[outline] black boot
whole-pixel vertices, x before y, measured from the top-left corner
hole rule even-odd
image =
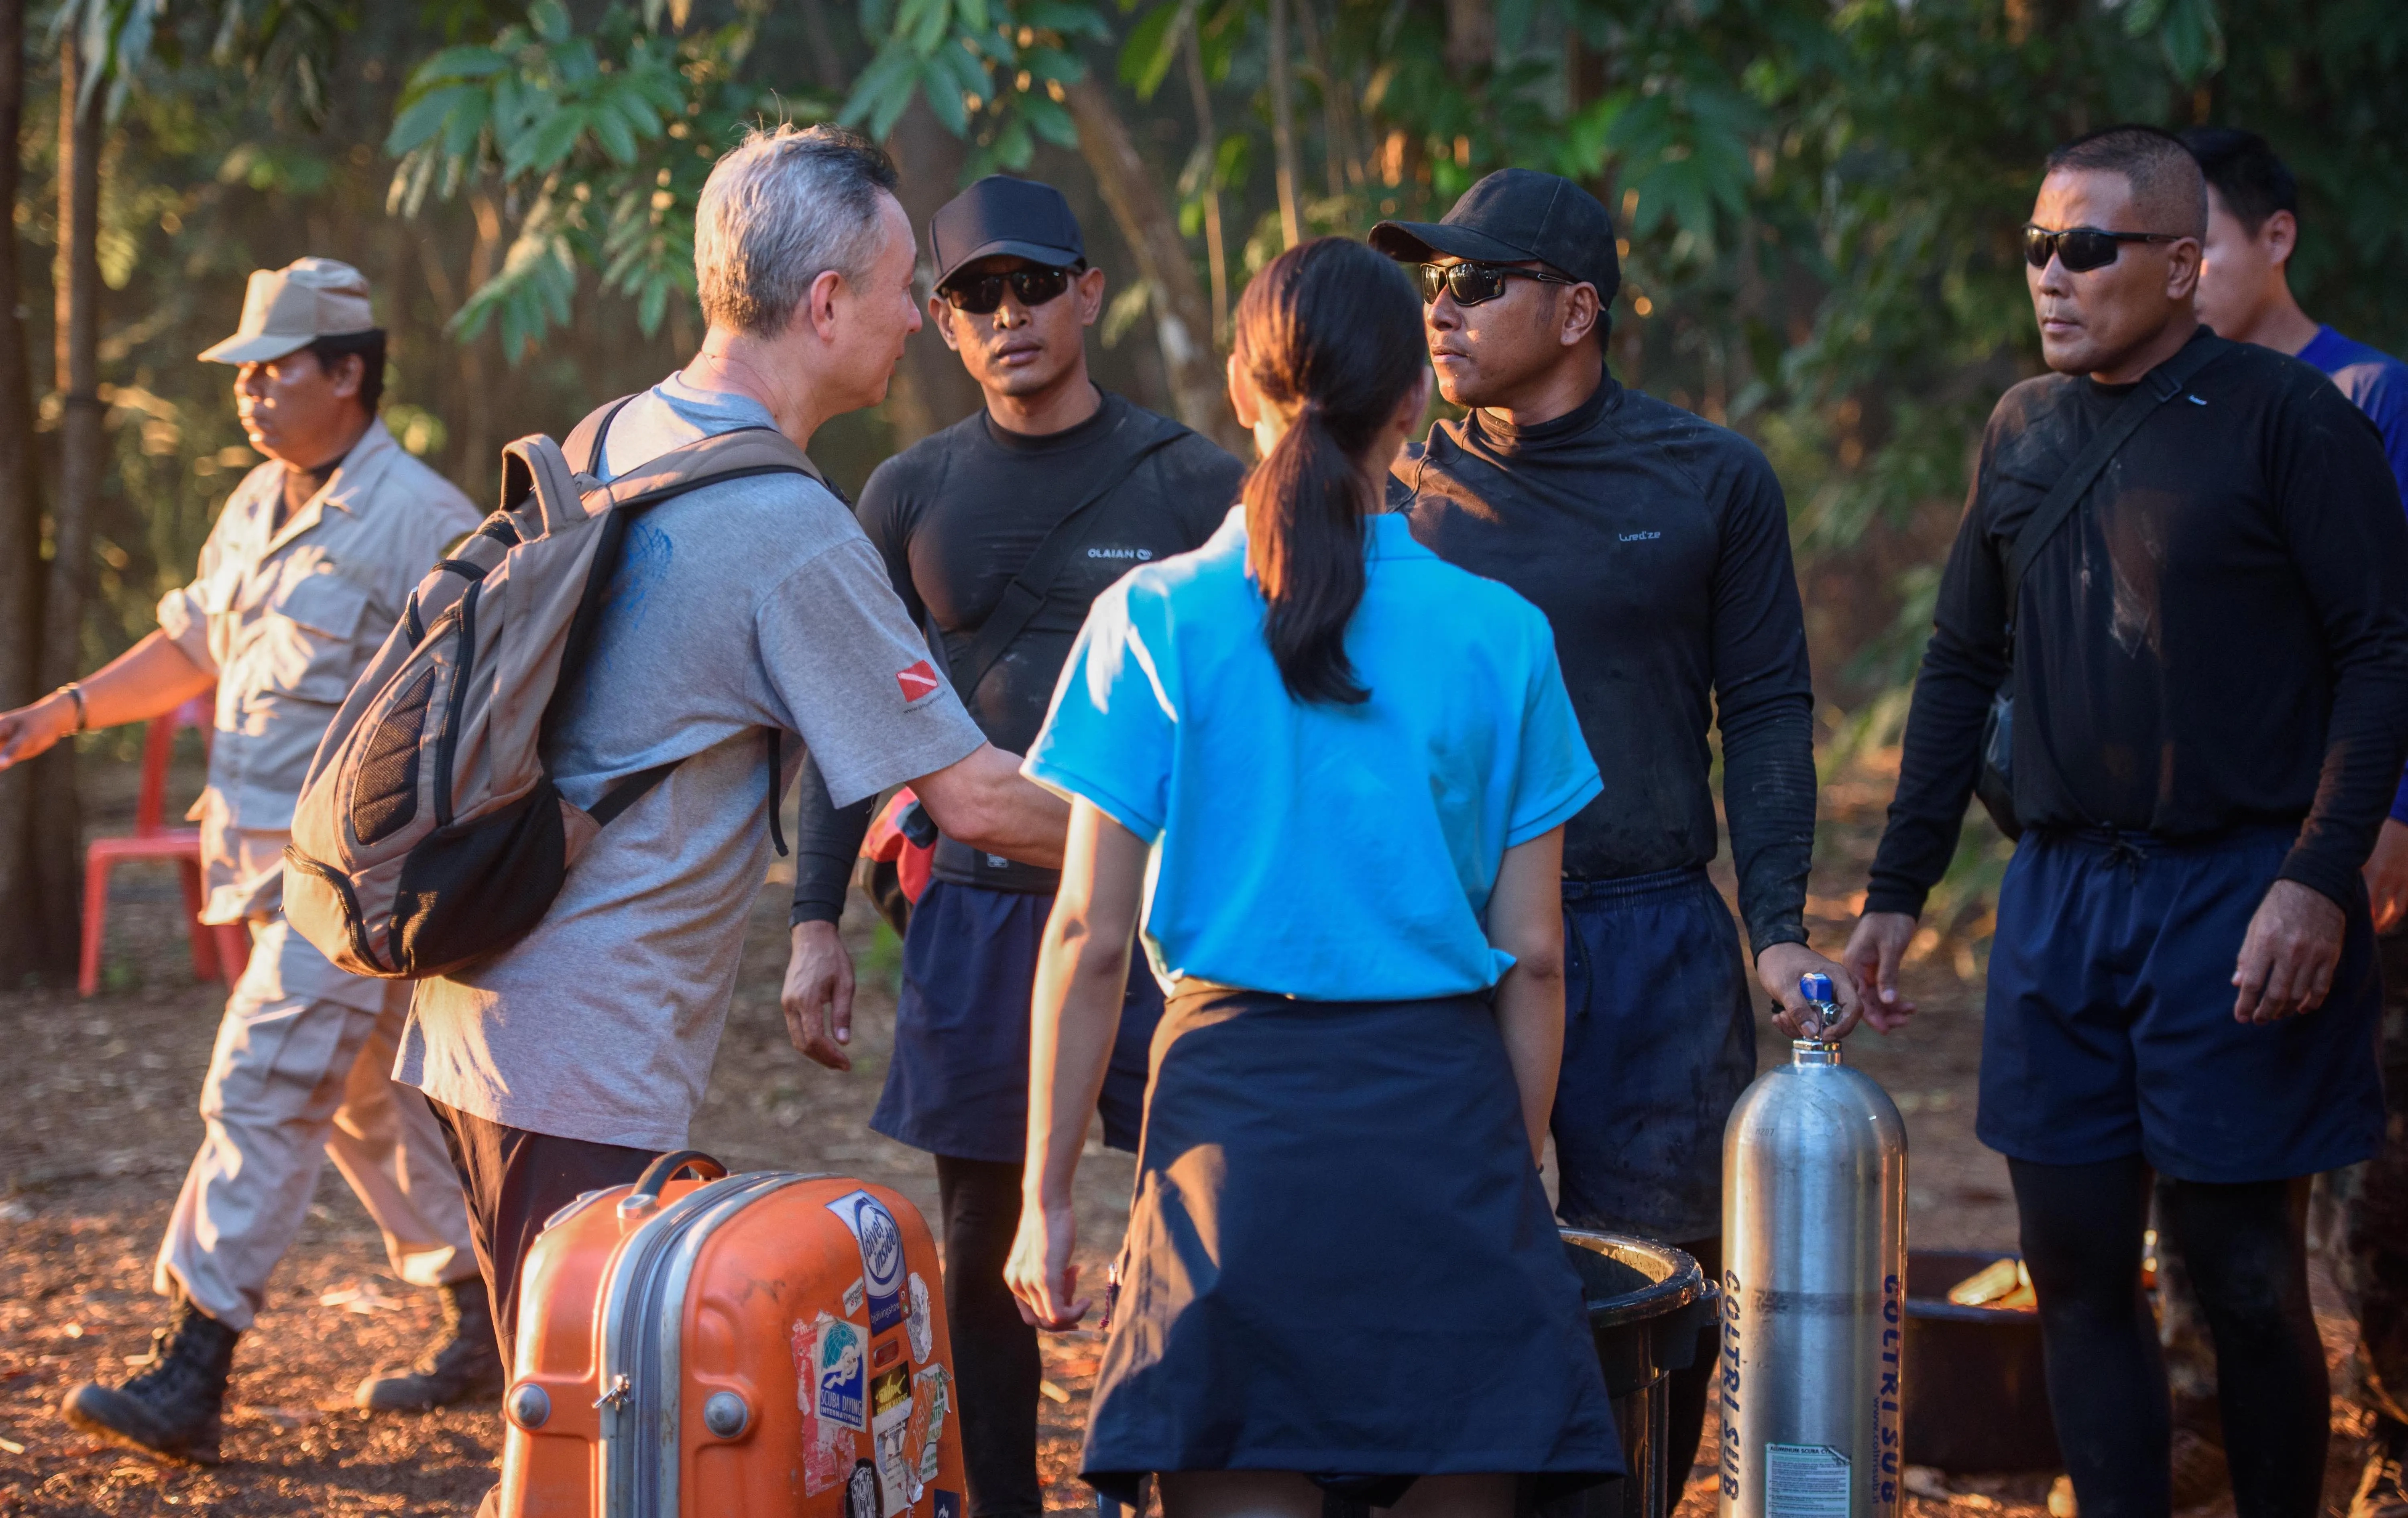
[[[73,1390],[63,1402],[60,1414],[71,1425],[89,1433],[196,1464],[214,1465],[219,1461],[222,1410],[234,1348],[240,1334],[208,1316],[188,1301],[181,1301],[173,1328],[154,1330],[150,1364],[137,1375],[117,1388],[88,1382]]]
[[[361,1382],[355,1393],[355,1405],[366,1411],[422,1411],[463,1401],[491,1399],[498,1396],[506,1381],[487,1290],[480,1279],[442,1289],[445,1333],[410,1366],[403,1370],[380,1372]]]

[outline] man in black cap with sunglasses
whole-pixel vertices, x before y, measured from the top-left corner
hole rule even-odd
[[[1103,309],[1105,275],[1087,265],[1081,230],[1065,198],[1050,186],[993,175],[937,210],[927,235],[936,275],[928,319],[984,393],[983,408],[882,464],[866,485],[857,515],[948,678],[994,745],[1024,752],[1040,727],[1063,663],[1095,595],[1133,566],[1201,546],[1235,503],[1244,466],[1204,437],[1103,391],[1089,379],[1083,338]],[[905,938],[895,1047],[872,1128],[936,1156],[947,1266],[945,1284],[973,1518],[1034,1518],[1043,1511],[1036,1461],[1039,1350],[1002,1278],[1021,1209],[1031,984],[1057,876],[939,838],[931,883],[913,908]],[[806,767],[785,1009],[821,1064],[846,1069],[853,976],[836,927],[870,804],[838,810]],[[1159,990],[1141,969],[1133,980],[1100,1106],[1108,1145],[1135,1149]]]
[[[2200,324],[2195,301],[2210,205],[2200,167],[2179,140],[2150,127],[2116,127],[2053,152],[2022,242],[2047,374],[2010,389],[1992,414],[1913,699],[1895,797],[1848,960],[1872,985],[1867,1018],[1886,1032],[1913,1014],[1895,976],[1928,891],[1947,869],[1977,774],[2006,761],[1984,797],[2023,834],[2000,892],[1987,981],[1977,1135],[2006,1156],[2042,1332],[2052,1413],[2078,1505],[2085,1513],[2162,1513],[2171,1507],[2170,1408],[2157,1325],[2140,1288],[2153,1175],[2160,1181],[2157,1225],[2184,1258],[2216,1348],[2224,1448],[2241,1513],[2320,1512],[2329,1422],[2326,1365],[2309,1299],[2302,1213],[2309,1176],[2372,1155],[2386,1128],[2375,1047],[2380,995],[2362,867],[2394,796],[2408,739],[2408,523],[2375,427],[2314,367],[2275,350],[2229,341]]]
[[[1614,381],[1604,365],[1610,303],[1620,282],[1614,233],[1603,205],[1567,179],[1512,168],[1482,179],[1439,223],[1381,223],[1370,243],[1419,275],[1428,348],[1445,399],[1471,409],[1400,456],[1390,480],[1390,505],[1412,514],[1415,537],[1447,560],[1510,585],[1551,617],[1567,687],[1607,787],[1565,834],[1567,1032],[1553,1126],[1565,1222],[1644,1235],[1689,1250],[1711,1275],[1720,1271],[1722,1135],[1732,1106],[1756,1073],[1754,1001],[1730,912],[1706,874],[1718,847],[1708,727],[1721,727],[1726,808],[1756,980],[1781,1003],[1782,1026],[1795,1033],[1802,973],[1830,974],[1853,1024],[1856,991],[1847,972],[1806,947],[1803,910],[1816,801],[1808,655],[1781,488],[1760,451],[1738,435]],[[1698,1439],[1716,1338],[1710,1330],[1671,1386],[1670,1468],[1684,1473]]]

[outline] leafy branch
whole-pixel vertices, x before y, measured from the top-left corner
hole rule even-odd
[[[450,323],[456,337],[470,342],[497,322],[504,351],[515,362],[571,318],[581,268],[597,269],[602,289],[634,299],[642,332],[655,332],[671,300],[692,297],[694,214],[703,182],[724,145],[778,101],[737,78],[753,36],[753,18],[688,37],[664,29],[683,20],[683,6],[611,7],[591,35],[578,34],[560,0],[535,0],[523,23],[507,27],[489,43],[448,47],[422,63],[408,79],[384,146],[398,161],[387,197],[391,213],[416,217],[430,196],[446,201],[482,179],[525,208],[498,271],[468,297]]]

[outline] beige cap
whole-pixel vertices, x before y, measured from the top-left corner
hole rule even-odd
[[[305,257],[279,270],[256,270],[250,278],[238,330],[235,335],[201,352],[200,360],[236,365],[270,360],[295,351],[320,337],[366,332],[375,327],[365,276],[349,265],[325,258]]]

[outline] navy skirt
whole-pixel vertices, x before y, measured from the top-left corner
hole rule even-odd
[[[1086,1481],[1126,1501],[1141,1473],[1257,1468],[1354,1476],[1510,1473],[1538,1476],[1540,1496],[1595,1483],[1625,1469],[1582,1298],[1527,1146],[1515,1084],[1485,995],[1402,1002],[1312,1002],[1210,987],[1175,995],[1155,1034],[1137,1187],[1082,1466]]]
[[[1033,974],[1054,895],[939,881],[932,881],[913,909],[905,939],[894,1049],[882,1096],[870,1120],[872,1130],[924,1151],[954,1158],[1017,1164],[1024,1160]],[[1108,1077],[1098,1102],[1106,1145],[1126,1151],[1138,1146],[1149,1046],[1163,1005],[1159,989],[1141,958],[1133,967]]]

